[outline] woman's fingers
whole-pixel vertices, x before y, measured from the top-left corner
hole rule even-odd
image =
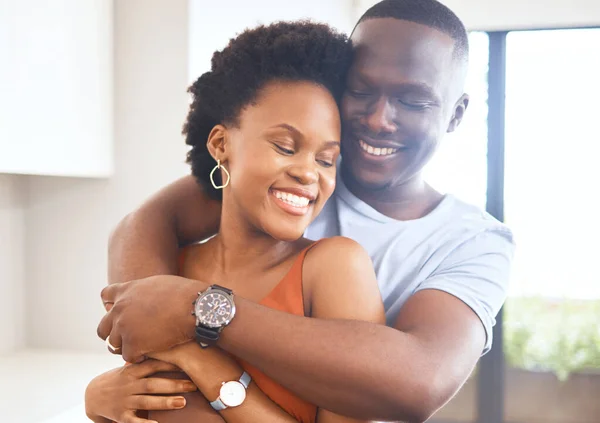
[[[164,410],[176,410],[184,408],[186,404],[185,398],[180,396],[161,396],[139,395],[129,397],[128,403],[129,401],[128,407],[132,409],[139,410],[155,411]]]
[[[174,379],[153,377],[153,378],[140,379],[134,386],[134,394],[174,394],[192,392],[196,391],[197,388],[193,382],[183,379]]]
[[[147,377],[159,372],[168,372],[179,371],[179,368],[172,364],[156,360],[149,359],[139,364],[133,364],[126,367],[129,372],[133,376],[137,378],[142,378]]]

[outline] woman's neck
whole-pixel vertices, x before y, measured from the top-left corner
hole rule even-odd
[[[241,272],[246,274],[263,273],[275,267],[291,255],[298,251],[301,241],[297,242],[280,241],[265,233],[253,227],[239,218],[235,218],[230,214],[222,213],[219,233],[207,243],[207,253],[210,257],[211,267],[222,275],[233,276]]]

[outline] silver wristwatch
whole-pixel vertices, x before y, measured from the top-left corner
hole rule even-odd
[[[224,287],[217,285],[211,285],[206,291],[198,293],[198,297],[194,302],[194,310],[192,313],[196,318],[196,326],[195,330],[196,340],[203,348],[216,344],[219,338],[221,332],[232,320],[235,315],[235,305],[232,291]]]
[[[246,391],[251,381],[251,376],[246,372],[244,372],[238,381],[223,382],[223,383],[220,389],[220,394],[218,398],[210,404],[215,411],[221,411],[231,407],[236,407],[242,404],[246,397]]]

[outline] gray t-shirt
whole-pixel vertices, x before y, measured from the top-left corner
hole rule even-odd
[[[492,342],[492,328],[495,323],[495,318],[507,295],[510,265],[514,250],[513,236],[509,229],[490,215],[450,195],[446,195],[437,208],[423,218],[409,221],[399,221],[385,216],[353,195],[338,176],[335,193],[327,203],[321,213],[306,231],[306,237],[313,240],[340,235],[353,239],[365,248],[373,261],[386,312],[387,325],[393,325],[400,308],[411,295],[423,289],[435,289],[447,292],[463,301],[476,313],[483,323],[487,337],[484,353],[490,349]]]

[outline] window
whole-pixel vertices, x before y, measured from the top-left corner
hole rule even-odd
[[[511,32],[507,35],[506,48],[505,219],[515,234],[517,246],[510,293],[504,313],[505,354],[507,361],[505,419],[512,422],[533,423],[584,423],[596,421],[600,414],[600,284],[597,268],[598,252],[597,242],[600,238],[600,203],[595,195],[600,177],[600,138],[597,133],[600,63],[600,56],[595,52],[600,44],[600,29]]]
[[[600,92],[600,57],[597,53],[600,37],[599,29],[585,29],[471,33],[472,63],[468,88],[473,99],[463,125],[452,139],[446,141],[437,159],[426,171],[433,185],[445,191],[457,192],[461,198],[481,206],[486,200],[481,181],[487,183],[488,209],[504,219],[514,232],[517,247],[508,301],[498,320],[497,331],[502,335],[492,351],[480,362],[478,371],[450,403],[436,414],[434,422],[521,423],[590,423],[598,421],[600,413],[600,280],[595,264],[599,250],[597,244],[600,237],[600,202],[595,199],[600,179],[600,138],[597,134]],[[489,181],[485,179],[486,168],[480,158],[488,153]],[[482,148],[477,139],[487,140],[487,148]],[[479,101],[484,96],[490,103]]]

